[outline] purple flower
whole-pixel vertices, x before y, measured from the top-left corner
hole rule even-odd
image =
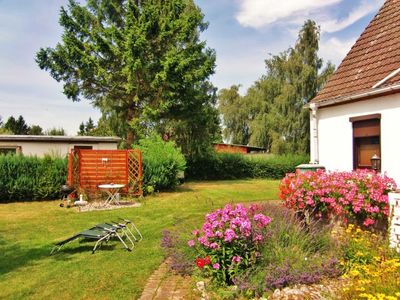
[[[213,268],[217,270],[221,269],[220,268],[220,264],[219,263],[215,263],[214,265],[213,263]]]
[[[188,246],[191,247],[193,247],[195,245],[195,241],[193,240],[189,240],[188,242]]]
[[[261,214],[258,214],[254,215],[254,221],[259,222],[259,224],[263,227],[264,227],[270,223],[271,222],[271,218],[267,217],[264,215],[260,213]]]

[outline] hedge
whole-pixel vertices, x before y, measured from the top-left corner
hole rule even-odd
[[[190,160],[187,163],[186,178],[194,180],[226,180],[231,179],[254,178],[282,179],[286,174],[295,171],[296,165],[309,162],[309,157],[305,155],[286,155],[282,156],[270,155],[249,155],[222,153],[210,153],[208,155]]]
[[[60,186],[66,183],[67,169],[67,159],[47,157],[42,158],[18,155],[0,155],[0,203],[8,202],[42,200],[56,199],[60,197]]]

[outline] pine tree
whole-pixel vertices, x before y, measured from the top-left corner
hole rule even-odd
[[[42,48],[37,54],[36,60],[40,68],[48,71],[55,80],[63,82],[65,95],[76,102],[84,98],[90,100],[92,104],[100,109],[104,118],[116,133],[125,138],[128,146],[139,137],[156,126],[169,120],[181,120],[188,117],[189,112],[200,111],[206,106],[212,106],[210,95],[197,95],[208,90],[203,88],[215,67],[215,52],[207,48],[205,42],[200,41],[199,36],[207,27],[200,9],[190,0],[88,0],[86,6],[81,6],[77,2],[70,0],[67,8],[61,7],[60,23],[64,30],[61,43],[57,44],[55,48]]]

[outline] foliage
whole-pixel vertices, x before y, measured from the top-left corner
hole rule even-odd
[[[41,126],[37,125],[31,125],[28,131],[28,135],[43,135],[43,130]]]
[[[153,187],[156,191],[175,188],[179,183],[179,173],[184,172],[186,165],[185,159],[180,150],[175,145],[173,142],[169,142],[163,141],[158,135],[154,134],[149,137],[150,138],[140,140],[137,147],[142,151],[143,163],[143,184],[146,192],[148,186]]]
[[[188,161],[188,166],[186,176],[191,179],[202,180],[220,180],[244,178],[264,178],[281,179],[288,173],[294,172],[296,166],[309,161],[308,156],[302,155],[285,155],[281,156],[271,155],[263,155],[257,156],[237,154],[209,152],[202,156],[195,157]]]
[[[238,204],[236,206],[226,205],[223,209],[219,209],[206,215],[205,222],[200,230],[193,231],[194,239],[188,241],[188,246],[196,248],[197,252],[196,264],[198,268],[202,270],[206,276],[210,276],[216,283],[224,285],[232,283],[234,277],[249,268],[255,265],[260,257],[260,246],[267,237],[266,232],[267,225],[271,222],[270,218],[259,212],[258,207],[253,205],[248,209],[242,205]]]
[[[362,224],[367,227],[374,224],[380,220],[386,221],[389,213],[388,196],[389,191],[396,189],[396,184],[394,180],[384,175],[382,176],[372,171],[365,170],[361,170],[350,172],[326,172],[318,169],[318,171],[292,174],[288,174],[282,181],[280,187],[280,197],[284,202],[286,207],[299,212],[305,216],[330,219],[340,216]]]
[[[211,91],[208,93],[201,93],[195,97],[209,97],[207,101],[211,105],[201,105],[201,108],[194,107],[190,110],[187,110],[183,116],[179,119],[171,120],[165,123],[164,126],[159,128],[158,131],[163,133],[164,135],[173,140],[180,146],[185,156],[188,160],[199,157],[212,150],[212,142],[221,142],[221,135],[219,123],[219,115],[217,110],[214,106],[216,102],[215,89],[210,86],[207,88]]]
[[[273,292],[275,289],[298,284],[311,284],[318,283],[325,279],[338,277],[341,273],[341,268],[339,264],[340,256],[334,241],[330,235],[331,228],[315,222],[309,225],[302,223],[290,210],[274,205],[265,205],[262,210],[271,217],[272,221],[269,226],[268,238],[261,251],[261,259],[258,265],[237,277],[234,282],[238,287],[241,294],[249,297],[259,296]]]
[[[245,96],[238,95],[238,86],[233,86],[229,89],[222,90],[219,95],[219,108],[226,122],[225,137],[247,144],[263,147],[275,154],[292,153],[309,153],[309,113],[304,107],[320,90],[334,70],[333,64],[328,63],[324,69],[322,59],[318,57],[320,30],[314,21],[308,20],[304,24],[299,33],[295,46],[266,60],[266,66],[267,72],[249,88]]]
[[[344,289],[340,299],[361,299],[376,300],[380,299],[387,300],[398,299],[400,296],[400,281],[398,275],[400,271],[400,256],[392,250],[388,248],[387,240],[381,236],[361,229],[350,224],[342,237],[344,245],[343,250],[344,254],[342,264],[346,272],[342,277],[348,280],[348,284]]]
[[[55,199],[59,197],[60,188],[66,181],[67,167],[67,163],[66,159],[46,157],[42,159],[35,157],[28,157],[20,155],[0,155],[0,202],[21,201],[43,200],[50,199]]]
[[[81,136],[86,136],[91,135],[92,131],[96,128],[95,127],[94,123],[91,117],[89,117],[89,119],[86,123],[82,122],[79,127],[78,135]]]
[[[251,116],[249,116],[249,108],[245,98],[239,95],[239,90],[240,86],[236,85],[232,85],[230,89],[221,89],[218,95],[218,100],[219,110],[223,118],[224,129],[223,132],[224,138],[230,142],[230,143],[237,144],[247,145],[249,141],[250,137],[250,128]]]
[[[200,40],[200,35],[207,27],[200,10],[192,0],[150,1],[116,0],[87,1],[85,6],[78,4],[75,0],[70,0],[67,8],[61,7],[60,23],[64,30],[62,41],[53,48],[43,48],[37,53],[36,60],[40,68],[47,70],[54,79],[64,83],[64,94],[75,102],[83,98],[90,100],[93,105],[101,110],[103,117],[117,134],[126,139],[126,144],[129,148],[135,140],[146,135],[156,127],[171,120],[190,120],[191,114],[211,106],[209,92],[209,77],[215,70],[215,52],[206,47],[206,43]]]
[[[65,130],[64,129],[60,127],[61,128],[52,127],[54,128],[51,128],[47,130],[46,129],[45,135],[54,136],[65,136],[66,134]]]
[[[4,128],[5,129],[9,131],[13,134],[20,135],[24,135],[28,134],[29,128],[21,114],[18,118],[19,119],[16,119],[12,116],[10,116],[3,126]]]

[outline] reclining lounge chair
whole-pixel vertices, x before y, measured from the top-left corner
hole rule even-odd
[[[127,250],[131,251],[133,247],[131,248],[128,247],[125,242],[117,231],[117,228],[111,226],[107,228],[105,227],[98,227],[96,226],[88,230],[83,231],[55,244],[50,254],[50,255],[59,250],[66,244],[79,238],[96,240],[92,253],[95,253],[96,249],[104,242],[108,241],[113,237],[117,237]]]

